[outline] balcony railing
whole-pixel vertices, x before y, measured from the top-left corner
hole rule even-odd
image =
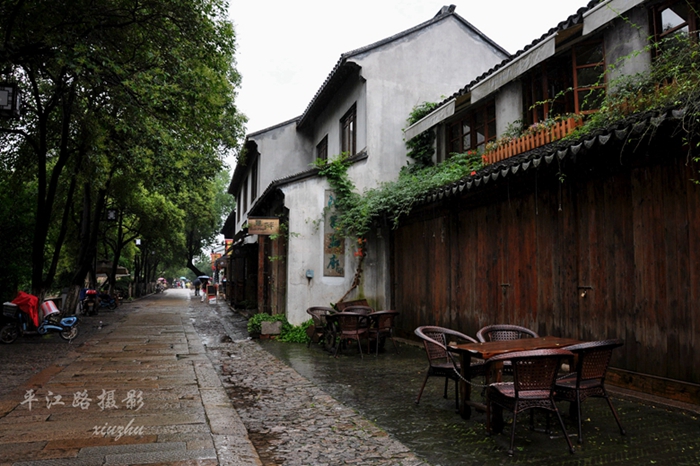
[[[507,143],[499,145],[495,148],[484,153],[483,158],[485,164],[491,164],[517,155],[558,140],[570,134],[579,126],[583,124],[582,119],[572,117],[557,122],[552,125],[545,126],[540,130],[522,136]]]

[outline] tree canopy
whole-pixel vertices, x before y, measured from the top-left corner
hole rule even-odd
[[[227,154],[237,149],[246,118],[235,107],[235,95],[241,79],[235,68],[235,33],[227,18],[227,2],[216,0],[58,0],[46,2],[20,0],[0,2],[0,59],[3,81],[17,84],[23,93],[21,118],[0,121],[0,197],[9,221],[3,224],[17,245],[15,257],[0,270],[0,278],[11,278],[10,287],[29,289],[38,296],[56,285],[57,275],[61,285],[81,286],[99,258],[113,261],[115,268],[124,253],[134,255],[133,238],[145,237],[151,246],[160,245],[159,258],[187,263],[188,256],[170,257],[167,251],[185,252],[186,223],[202,218],[210,224],[217,207],[212,196],[192,207],[192,199],[215,188]],[[107,210],[119,213],[112,221],[106,219]],[[12,201],[22,199],[21,206]]]

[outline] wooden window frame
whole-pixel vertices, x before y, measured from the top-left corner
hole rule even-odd
[[[698,15],[700,4],[696,2],[686,2],[686,0],[667,0],[650,7],[651,23],[654,39],[657,44],[665,39],[674,35],[679,31],[687,26],[691,40],[698,40],[698,25],[700,22]],[[661,16],[663,11],[672,7],[673,5],[680,3],[690,3],[691,13],[685,22],[667,31],[662,31],[663,26]]]
[[[248,208],[248,179],[247,177],[244,181],[242,188],[243,200],[243,208],[244,212],[247,212]]]
[[[462,117],[448,124],[446,137],[447,145],[447,158],[453,153],[461,153],[482,148],[490,142],[495,141],[497,137],[496,120],[495,100],[491,100],[485,104],[469,112]],[[480,126],[484,129],[484,141],[480,144],[478,140],[477,119],[480,113],[484,123]],[[466,125],[470,128],[469,135],[469,147],[466,147],[465,140],[466,135],[464,129]],[[489,118],[489,109],[493,108],[493,117]],[[490,126],[494,128],[491,135]]]
[[[258,183],[259,161],[257,157],[251,169],[251,202],[253,202],[257,199],[258,193]]]
[[[328,135],[325,135],[317,145],[316,148],[316,157],[317,159],[326,160],[328,159]]]
[[[237,215],[237,222],[240,222],[242,218],[243,212],[242,214],[243,209],[242,208],[243,204],[242,203],[243,189],[241,189],[238,196],[236,205]]]
[[[348,153],[349,157],[356,154],[356,143],[357,123],[356,104],[353,104],[340,121],[341,139],[341,153]]]
[[[602,84],[587,86],[579,86],[578,79],[578,71],[589,68],[602,67],[605,73],[606,65],[606,58],[605,45],[602,39],[597,41],[591,41],[576,45],[572,49],[573,80],[574,102],[575,113],[584,115],[596,113],[599,109],[581,110],[581,103],[579,99],[579,94],[583,92],[588,92],[599,89],[607,90],[607,74],[604,75]],[[602,52],[602,61],[592,63],[578,64],[577,59],[577,52],[580,48],[600,44]]]

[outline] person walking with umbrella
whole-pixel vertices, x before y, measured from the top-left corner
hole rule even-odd
[[[210,277],[206,275],[201,275],[197,277],[201,284],[202,294],[201,296],[201,300],[203,303],[207,295],[207,288],[208,282],[210,279]]]
[[[199,296],[201,282],[198,277],[197,279],[195,279],[193,283],[194,287],[194,296]]]

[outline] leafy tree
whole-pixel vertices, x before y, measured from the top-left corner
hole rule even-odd
[[[215,241],[221,230],[225,216],[233,210],[235,202],[231,196],[227,194],[227,185],[230,180],[229,174],[223,170],[212,182],[196,192],[187,193],[184,197],[185,204],[182,209],[186,212],[185,245],[185,256],[188,260],[186,265],[197,277],[204,274],[196,264],[196,260],[203,249],[212,245]]]
[[[75,249],[73,286],[80,284],[93,265],[99,240],[104,234],[104,215],[107,204],[127,201],[130,193],[113,189],[116,184],[132,182],[135,187],[168,199],[210,180],[223,168],[222,155],[237,145],[245,120],[234,105],[235,91],[240,79],[234,67],[235,37],[231,23],[225,19],[228,10],[225,0],[57,0],[50,2],[1,2],[0,6],[0,60],[5,66],[5,75],[19,84],[25,95],[22,118],[4,123],[0,129],[0,168],[8,180],[34,196],[31,226],[31,289],[39,296],[52,285],[58,266],[66,261],[60,256],[72,228],[81,242]]]

